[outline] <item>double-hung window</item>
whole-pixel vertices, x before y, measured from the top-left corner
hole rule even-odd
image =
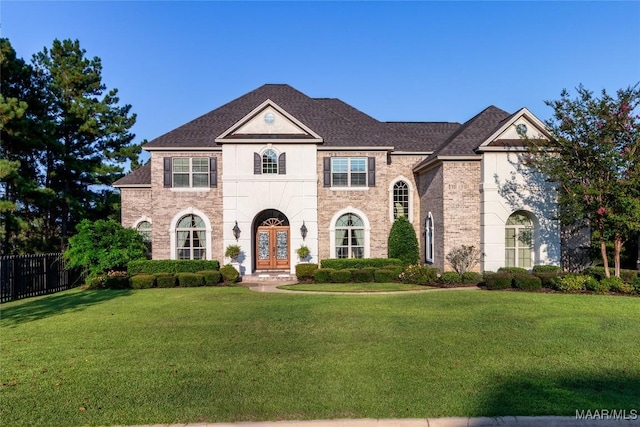
[[[210,161],[208,157],[185,158],[173,158],[172,167],[172,179],[173,187],[182,188],[197,187],[209,187],[209,165]]]
[[[335,157],[331,159],[331,177],[332,181],[331,185],[334,187],[367,187],[367,158],[343,158]]]

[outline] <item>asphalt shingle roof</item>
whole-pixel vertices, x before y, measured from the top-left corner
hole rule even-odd
[[[148,163],[133,171],[125,176],[114,182],[113,186],[145,185],[146,184],[151,185],[151,167],[150,163]]]

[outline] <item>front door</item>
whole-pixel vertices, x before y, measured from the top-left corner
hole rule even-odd
[[[256,268],[259,270],[287,270],[290,268],[289,249],[289,226],[263,225],[257,228],[256,239]]]

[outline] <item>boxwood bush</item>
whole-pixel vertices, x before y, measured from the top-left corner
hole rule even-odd
[[[348,269],[341,269],[337,270],[334,270],[330,272],[330,281],[333,283],[348,283],[352,281],[352,274],[350,270]]]
[[[562,271],[561,267],[560,266],[550,265],[537,265],[532,268],[532,273],[561,273]]]
[[[441,284],[445,287],[452,287],[461,283],[462,283],[462,279],[460,274],[454,271],[448,271],[443,273],[438,277],[436,281]]]
[[[602,282],[598,281],[595,277],[589,276],[585,283],[585,288],[586,290],[601,294],[607,293],[610,289],[610,284],[606,282]]]
[[[374,281],[374,269],[370,267],[366,267],[368,268],[358,269],[352,271],[352,281],[360,283],[370,282]]]
[[[203,271],[198,271],[197,274],[199,274],[203,276],[204,280],[204,284],[207,286],[214,286],[220,283],[221,279],[221,274],[219,270],[201,270]]]
[[[529,274],[529,270],[519,267],[501,267],[498,269],[498,273],[502,273],[521,274]]]
[[[145,289],[152,288],[155,284],[155,279],[156,279],[155,275],[143,274],[138,274],[130,277],[129,282],[131,289]]]
[[[159,288],[171,288],[177,286],[177,281],[175,275],[171,274],[161,274],[156,276],[156,286]]]
[[[235,267],[231,264],[227,264],[220,268],[220,272],[223,280],[226,285],[232,285],[236,283],[239,279],[239,274]]]
[[[542,285],[542,282],[540,278],[534,275],[530,274],[514,274],[512,284],[514,288],[527,291],[533,291],[541,289]]]
[[[533,274],[540,279],[542,287],[546,288],[555,289],[558,287],[555,283],[559,278],[564,276],[564,273],[546,272],[537,272]]]
[[[218,261],[214,260],[138,260],[129,262],[127,268],[129,275],[142,274],[174,274],[186,272],[193,273],[204,270],[219,270],[220,266]]]
[[[331,273],[335,270],[331,268],[320,268],[314,272],[314,278],[317,283],[329,283],[331,280]]]
[[[314,274],[318,269],[318,264],[312,263],[301,263],[296,265],[296,276],[298,280],[310,280],[314,278]]]
[[[502,273],[485,274],[484,278],[485,282],[486,289],[490,290],[494,290],[507,289],[512,287],[513,275],[509,272],[500,272]]]
[[[178,273],[176,276],[180,287],[195,287],[204,286],[204,278],[201,274],[193,273]]]
[[[124,271],[109,271],[106,275],[105,287],[109,289],[125,289],[129,288],[129,275]]]
[[[373,274],[375,282],[380,283],[389,283],[394,281],[398,279],[398,275],[395,270],[384,268],[379,269],[375,269]]]
[[[343,269],[350,268],[355,268],[359,269],[367,267],[372,267],[379,268],[393,265],[404,266],[403,262],[399,259],[387,258],[345,258],[343,259],[325,259],[321,260],[320,265],[321,268]]]
[[[477,272],[466,272],[461,275],[461,283],[466,284],[477,284],[483,281],[483,275]]]

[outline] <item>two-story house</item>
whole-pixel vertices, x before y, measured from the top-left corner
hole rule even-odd
[[[408,217],[419,237],[423,261],[446,271],[445,255],[454,247],[471,244],[483,252],[480,270],[494,270],[500,267],[560,263],[560,235],[558,223],[553,219],[556,205],[554,190],[539,176],[529,170],[523,160],[527,153],[522,136],[548,138],[544,125],[525,108],[511,114],[491,105],[464,124],[441,122],[381,122],[335,98],[311,98],[287,85],[267,84],[252,91],[147,143],[143,148],[150,153],[150,162],[114,183],[122,192],[122,225],[136,228],[151,241],[153,259],[223,259],[226,246],[236,243],[242,247],[241,264],[247,274],[269,270],[295,271],[296,251],[301,245],[309,246],[312,263],[327,258],[387,256],[387,240],[392,223],[399,214]]]

